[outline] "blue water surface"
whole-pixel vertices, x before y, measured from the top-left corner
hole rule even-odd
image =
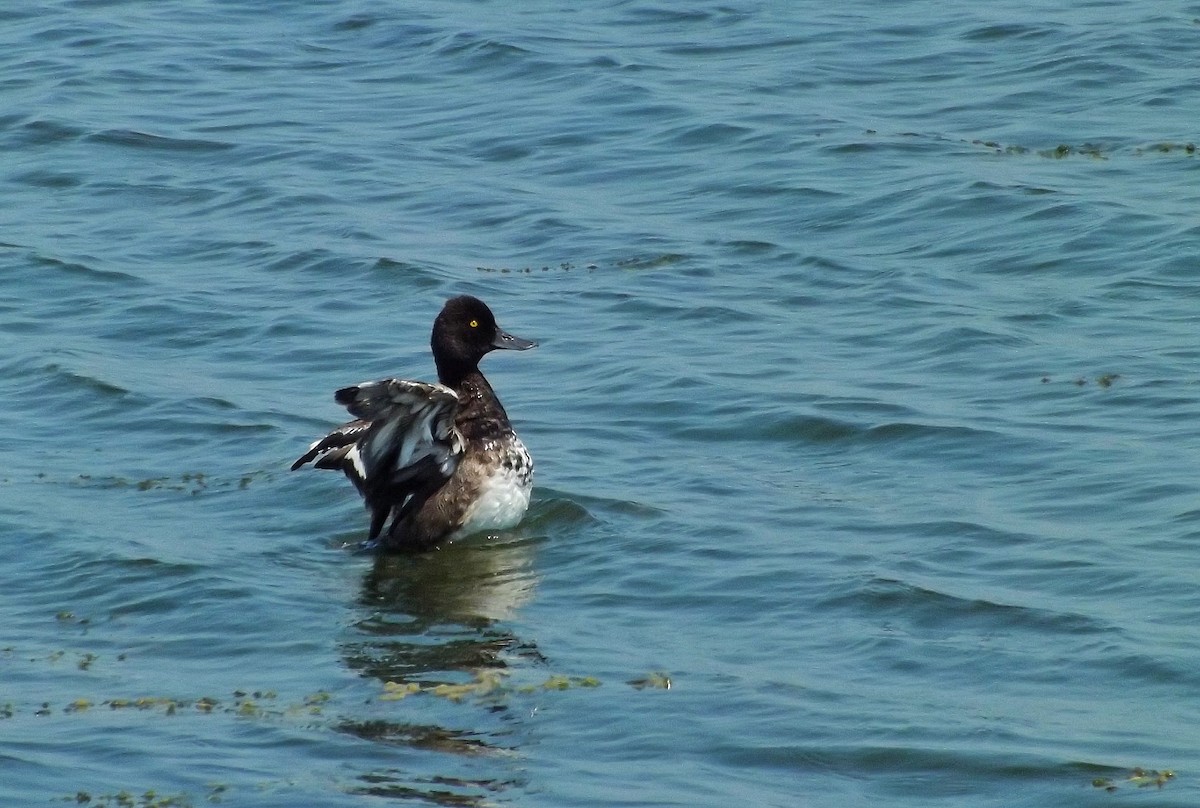
[[[61,0],[0,9],[0,513],[6,570],[0,596],[0,803],[5,805],[526,806],[1193,806],[1200,803],[1200,604],[1195,543],[1200,536],[1199,171],[1194,148],[1200,5],[1134,3],[739,2],[427,3]],[[312,439],[343,418],[331,391],[386,375],[430,380],[429,325],[447,296],[480,295],[509,331],[541,342],[536,352],[488,356],[486,371],[538,463],[533,505],[520,527],[415,557],[377,559],[350,552],[368,521],[352,488],[335,474],[286,470]]]

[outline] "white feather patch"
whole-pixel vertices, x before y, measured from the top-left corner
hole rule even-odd
[[[479,532],[508,529],[519,523],[528,508],[532,488],[529,476],[508,468],[498,468],[483,484],[478,496],[467,509],[462,526],[454,535],[463,536]]]

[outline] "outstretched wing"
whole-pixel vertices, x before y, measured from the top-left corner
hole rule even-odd
[[[358,419],[339,428],[315,443],[292,467],[297,468],[315,457],[315,467],[341,469],[360,491],[372,513],[371,539],[376,538],[388,516],[394,512],[397,521],[419,507],[452,476],[464,451],[465,444],[454,424],[459,399],[454,391],[442,385],[394,379],[387,379],[344,388],[336,392],[335,399]]]
[[[307,451],[292,464],[291,470],[296,470],[316,458],[321,457],[315,465],[320,468],[323,460],[340,449],[347,450],[365,434],[370,426],[370,422],[363,420],[355,420],[339,427],[324,437],[312,443]]]
[[[388,379],[344,388],[336,392],[335,399],[369,427],[345,455],[363,481],[400,482],[412,476],[414,468],[430,461],[447,478],[452,474],[463,451],[463,440],[453,424],[459,398],[454,391],[442,385],[394,379]]]

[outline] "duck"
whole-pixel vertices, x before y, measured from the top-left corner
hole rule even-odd
[[[368,538],[360,547],[369,551],[398,552],[430,550],[470,534],[508,529],[519,523],[529,506],[534,468],[532,458],[510,423],[507,413],[478,366],[483,357],[494,350],[526,351],[538,344],[501,330],[491,309],[477,297],[463,295],[448,299],[434,321],[430,342],[438,384],[393,378],[350,385],[336,391],[333,398],[355,418],[317,440],[290,466],[294,471],[311,462],[315,468],[342,471],[356,488],[371,516]]]

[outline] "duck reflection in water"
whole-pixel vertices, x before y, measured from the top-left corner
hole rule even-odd
[[[533,565],[537,540],[525,530],[451,544],[440,551],[411,556],[378,556],[363,579],[351,636],[340,647],[347,668],[383,682],[383,688],[412,687],[426,691],[501,678],[513,661],[545,662],[535,645],[523,641],[502,623],[532,598],[538,580]],[[457,726],[446,726],[444,700],[422,695],[421,701],[379,702],[374,706],[396,704],[396,709],[372,709],[370,719],[343,721],[340,730],[372,742],[453,756],[443,762],[445,774],[434,783],[413,781],[409,770],[377,770],[364,777],[359,792],[453,805],[492,805],[498,792],[520,784],[520,778],[510,764],[521,740],[513,721],[519,717],[502,699],[468,699],[451,713]],[[464,756],[470,757],[470,777],[461,777]],[[420,721],[418,715],[437,720]]]

